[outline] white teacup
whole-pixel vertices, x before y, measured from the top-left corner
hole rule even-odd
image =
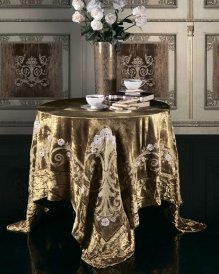
[[[96,108],[102,107],[101,106],[105,98],[105,96],[104,95],[96,94],[92,94],[90,95],[86,95],[86,99],[87,103],[91,106],[90,107],[95,109]]]
[[[136,90],[138,89],[145,84],[145,80],[137,79],[126,79],[124,80],[124,84],[126,88],[126,89],[131,90]]]

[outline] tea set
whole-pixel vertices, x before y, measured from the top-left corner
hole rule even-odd
[[[86,100],[88,104],[86,105],[82,105],[81,108],[91,111],[95,111],[100,110],[107,108],[108,108],[108,105],[103,104],[104,100],[106,99],[104,95],[98,94],[88,94],[90,95],[86,95]],[[145,84],[145,81],[140,79],[125,79],[123,83],[126,89],[124,90],[125,94],[132,95],[130,94],[137,95],[141,93],[139,92],[143,91],[139,89]]]

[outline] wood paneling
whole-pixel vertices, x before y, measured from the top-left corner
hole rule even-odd
[[[181,191],[183,202],[182,208],[182,213],[185,217],[189,217],[211,223],[218,222],[219,218],[219,187],[218,183],[219,173],[219,135],[194,135],[190,136],[186,135],[177,135],[177,144],[179,156],[181,186]]]
[[[0,170],[1,177],[0,184],[0,217],[1,223],[5,223],[9,220],[17,221],[18,220],[25,217],[26,208],[28,192],[29,159],[29,153],[31,142],[31,136],[0,136],[0,157],[1,161]]]

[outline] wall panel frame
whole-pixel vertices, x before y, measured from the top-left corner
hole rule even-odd
[[[48,40],[49,38],[54,39],[60,39],[68,37],[69,44],[63,43],[64,48],[69,46],[69,48],[62,50],[69,53],[62,58],[66,58],[65,62],[70,65],[64,68],[67,69],[66,74],[63,78],[63,86],[68,87],[68,92],[63,97],[80,97],[82,89],[82,59],[81,43],[80,30],[77,25],[71,23],[61,22],[37,22],[29,24],[23,22],[17,23],[10,22],[5,23],[1,23],[0,32],[0,36],[3,40],[3,37],[21,37],[28,40],[30,44],[32,39],[36,38],[36,34]],[[30,99],[29,103],[29,107],[23,107],[19,106],[19,111],[14,108],[10,110],[0,108],[1,119],[0,124],[0,134],[4,134],[16,132],[19,134],[24,134],[32,131],[32,126],[28,127],[33,123],[35,117],[36,111],[37,100],[32,102]],[[4,101],[1,101],[1,105],[4,107]]]
[[[214,90],[214,83],[218,77],[214,77],[215,63],[219,62],[219,55],[215,61],[214,58],[214,50],[216,51],[218,43],[219,33],[219,22],[209,22],[208,24],[204,24],[201,22],[195,22],[194,26],[195,30],[194,41],[194,79],[193,83],[194,89],[194,102],[193,106],[194,120],[199,121],[208,121],[218,127],[217,130],[215,127],[217,133],[219,133],[219,122],[218,109],[219,111],[218,103],[217,90]]]

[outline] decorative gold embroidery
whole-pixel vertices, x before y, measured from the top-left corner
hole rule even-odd
[[[169,117],[169,111],[165,109],[153,108],[149,109],[147,114],[142,116],[142,112],[131,113],[126,117],[111,117],[112,113],[105,111],[109,115],[108,119],[102,118],[100,111],[96,114],[100,119],[88,118],[89,113],[84,114],[75,107],[76,118],[67,116],[62,113],[56,116],[53,108],[38,112],[34,126],[30,163],[29,195],[26,220],[7,226],[8,230],[28,232],[34,228],[41,216],[48,209],[41,205],[40,200],[45,199],[51,201],[70,200],[75,212],[75,218],[72,233],[76,240],[80,243],[82,250],[82,259],[93,266],[100,268],[120,263],[133,255],[134,251],[134,230],[139,223],[138,211],[141,207],[161,204],[161,200],[169,201],[172,214],[172,222],[179,231],[186,232],[194,232],[204,229],[206,225],[187,219],[181,218],[179,214],[179,208],[181,201],[179,184],[178,163],[176,143]],[[63,102],[64,109],[68,100]],[[77,119],[80,114],[81,119]]]

